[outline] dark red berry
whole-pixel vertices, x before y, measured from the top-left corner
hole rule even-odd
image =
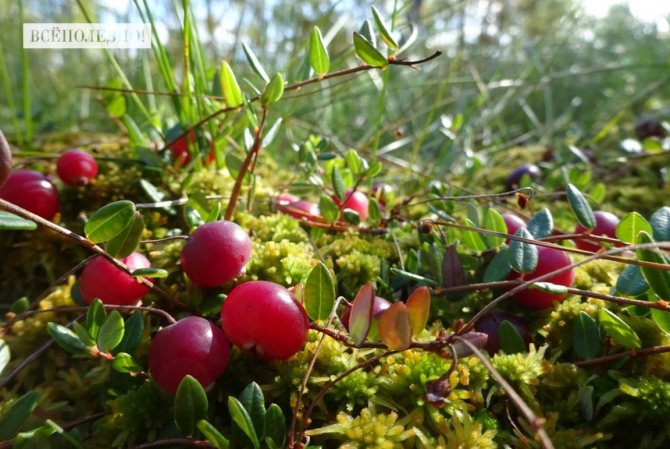
[[[635,131],[636,137],[640,140],[653,137],[662,138],[666,136],[668,132],[665,127],[661,121],[653,117],[649,117],[644,119],[637,123],[635,127]]]
[[[571,260],[565,252],[557,249],[545,247],[538,247],[538,263],[536,269],[531,273],[526,274],[524,281],[532,280],[555,270],[571,265]],[[565,297],[565,295],[544,292],[537,289],[526,289],[511,297],[520,304],[528,307],[540,309],[550,307],[553,303],[562,301]],[[576,271],[572,268],[561,273],[541,281],[564,286],[571,287],[573,283]],[[519,279],[519,273],[512,272],[508,278],[511,279]]]
[[[72,185],[85,185],[97,175],[98,167],[96,160],[90,155],[82,150],[72,149],[65,152],[58,158],[56,166],[58,175],[65,184]]]
[[[58,211],[59,207],[59,198],[57,190],[51,182],[42,174],[36,171],[30,170],[19,170],[12,172],[0,190],[0,197],[39,216],[48,220],[52,219]]]
[[[230,344],[223,331],[205,318],[190,316],[162,329],[152,340],[148,356],[149,369],[155,382],[168,392],[175,394],[182,379],[187,375],[193,376],[205,388],[211,385],[226,370],[229,360]]]
[[[507,228],[507,234],[514,235],[520,229],[527,226],[526,225],[525,221],[521,218],[515,215],[511,214],[503,214],[502,216]]]
[[[308,318],[303,307],[285,287],[268,281],[251,281],[236,286],[230,293],[224,302],[221,313],[221,324],[229,340],[240,349],[251,352],[263,359],[287,359],[300,350],[305,343],[309,328]]]
[[[592,229],[590,233],[597,236],[604,236],[612,238],[616,238],[616,228],[620,221],[618,217],[610,212],[602,211],[595,211],[594,214],[596,221],[596,226]],[[597,240],[583,239],[575,239],[575,243],[578,248],[589,251],[594,252],[598,251],[602,247]],[[575,230],[575,234],[581,234],[587,231],[585,227],[578,223]]]
[[[510,173],[506,180],[506,186],[507,190],[512,190],[518,188],[520,182],[526,174],[530,179],[534,181],[540,178],[541,173],[539,167],[533,164],[525,164],[518,167]]]
[[[373,320],[378,318],[380,314],[391,306],[391,303],[387,300],[379,296],[375,296],[372,313]],[[349,322],[351,311],[351,306],[347,305],[344,309],[341,315],[340,320],[347,330],[349,330]]]
[[[287,214],[292,216],[298,219],[307,218],[311,218],[320,216],[320,210],[318,205],[309,201],[303,200],[300,200],[289,203],[288,205],[282,207],[282,211]]]
[[[135,305],[142,300],[149,288],[139,283],[137,279],[119,269],[102,256],[97,256],[86,265],[79,280],[80,293],[89,304],[96,298],[100,299],[104,304],[117,305]],[[150,261],[140,253],[134,252],[126,257],[119,260],[132,271],[142,268],[150,268]]]
[[[169,148],[174,158],[178,165],[185,165],[191,162],[191,157],[189,151],[189,143],[195,143],[197,145],[195,133],[191,130],[187,135],[181,137],[171,144]],[[208,162],[211,163],[215,160],[215,156],[212,150],[208,154]]]
[[[11,153],[10,148],[1,130],[0,133],[0,188],[10,175],[11,171],[12,157]]]
[[[347,189],[345,193],[345,198],[343,202],[336,197],[333,198],[337,205],[344,209],[350,209],[356,212],[360,216],[361,220],[366,220],[368,217],[368,211],[369,201],[366,195],[359,191],[354,191],[351,189]]]
[[[204,287],[215,287],[220,286],[238,277],[244,273],[245,267],[251,256],[252,244],[248,234],[238,225],[229,221],[215,221],[200,226],[189,238],[182,250],[181,258],[182,268],[194,284]]]
[[[513,325],[528,345],[531,340],[529,331],[523,322],[517,316],[504,312],[491,312],[481,317],[475,324],[475,330],[484,333],[488,335],[487,341],[484,347],[491,356],[497,353],[500,349],[499,329],[502,322],[507,321]]]

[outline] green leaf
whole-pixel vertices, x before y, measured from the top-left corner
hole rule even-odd
[[[502,320],[498,329],[498,334],[501,348],[505,353],[510,354],[522,353],[526,351],[527,347],[522,335],[521,335],[516,327],[510,322],[506,320]]]
[[[393,274],[402,278],[417,282],[418,282],[433,286],[439,285],[433,280],[423,276],[404,270],[393,267],[389,271]]]
[[[607,309],[601,308],[598,313],[598,318],[601,325],[606,334],[624,346],[628,347],[641,348],[641,342],[638,336],[629,325],[616,315]]]
[[[278,71],[267,85],[262,95],[261,102],[265,105],[269,105],[277,102],[282,97],[284,90],[284,81],[283,76]]]
[[[145,229],[145,224],[142,215],[136,210],[130,223],[117,235],[110,240],[108,242],[105,247],[106,251],[113,257],[118,258],[124,258],[131,254],[137,247]]]
[[[593,201],[597,203],[602,203],[605,198],[606,192],[606,188],[604,184],[602,183],[598,183],[591,189],[589,194]]]
[[[594,387],[591,385],[584,385],[579,389],[578,394],[579,400],[582,407],[583,414],[586,421],[592,421],[594,413],[593,395],[594,391]]]
[[[538,250],[536,245],[520,241],[514,240],[510,242],[508,249],[508,256],[511,267],[516,271],[520,273],[531,273],[536,269],[538,261]],[[521,237],[527,239],[534,239],[533,235],[525,228],[521,228],[514,234],[518,237]]]
[[[356,32],[354,32],[353,37],[356,54],[367,64],[373,67],[385,67],[388,63],[387,58],[380,53],[368,40]]]
[[[130,275],[134,277],[139,277],[160,278],[165,278],[170,274],[167,270],[159,268],[145,267],[147,268],[140,268],[132,271]]]
[[[463,230],[462,233],[463,242],[466,247],[472,251],[478,252],[482,252],[486,250],[487,246],[485,241],[481,234],[475,231],[467,230]],[[475,226],[471,220],[466,218],[463,223],[467,226]]]
[[[89,333],[87,329],[82,325],[78,322],[74,322],[72,328],[75,333],[86,346],[90,347],[95,345],[95,341]]]
[[[96,339],[98,335],[100,328],[105,321],[107,314],[102,303],[99,298],[95,298],[89,306],[86,318],[85,326],[92,338]]]
[[[6,410],[0,421],[0,440],[2,441],[11,439],[17,434],[26,420],[34,411],[40,398],[40,394],[36,391],[30,391],[15,401],[10,408]]]
[[[372,222],[376,222],[380,220],[382,216],[380,208],[378,201],[374,198],[370,198],[368,208],[368,214],[369,218]]]
[[[645,279],[653,291],[663,300],[670,301],[670,271],[644,266],[639,267]],[[668,260],[665,255],[656,249],[637,249],[636,253],[639,260],[667,265],[669,264]],[[646,231],[641,231],[638,236],[637,244],[648,244],[654,242],[651,236]]]
[[[266,412],[263,393],[260,387],[256,382],[252,382],[244,388],[239,397],[240,402],[249,415],[251,419],[256,435],[262,437],[265,427],[265,416]]]
[[[349,333],[355,344],[359,345],[365,341],[369,331],[372,318],[372,314],[375,295],[375,289],[373,284],[369,283],[362,286],[357,293],[352,303],[349,324]]]
[[[359,34],[365,39],[375,48],[377,44],[376,35],[373,26],[370,20],[366,19],[359,30]]]
[[[328,269],[323,263],[320,263],[313,267],[307,277],[304,287],[304,303],[308,316],[313,320],[323,320],[327,319],[331,312],[336,298],[336,293],[333,279]]]
[[[512,269],[509,260],[509,248],[504,248],[497,253],[495,255],[488,264],[483,275],[483,282],[494,282],[502,280],[508,276]]]
[[[382,39],[386,44],[392,51],[396,51],[398,48],[398,44],[393,38],[383,22],[378,11],[374,5],[371,8],[376,27],[379,32]]]
[[[248,45],[244,42],[242,42],[243,50],[248,61],[254,71],[263,79],[265,83],[269,83],[270,79],[259,61],[254,53]]]
[[[331,173],[333,189],[336,196],[340,201],[344,201],[346,193],[342,176],[337,166],[333,165],[332,171]]]
[[[174,411],[174,420],[177,427],[184,435],[189,436],[194,434],[199,421],[206,418],[208,407],[208,401],[207,396],[201,384],[195,378],[190,375],[186,375],[181,381],[177,390],[175,398]]]
[[[575,320],[573,326],[573,342],[575,353],[582,359],[588,360],[598,356],[601,352],[602,348],[602,344],[600,332],[598,325],[592,317],[583,311],[581,311]]]
[[[639,296],[648,290],[649,286],[645,279],[639,266],[635,265],[628,265],[620,274],[617,279],[616,285],[615,287],[617,291],[623,294],[633,296]]]
[[[535,282],[530,284],[529,288],[536,289],[547,293],[564,295],[568,293],[568,287],[561,285],[548,282]]]
[[[319,201],[319,209],[322,216],[328,223],[332,223],[336,221],[340,216],[340,212],[339,208],[335,202],[328,196],[322,195]]]
[[[0,211],[0,230],[33,230],[37,228],[37,224],[34,222],[20,217],[11,213],[4,211]]]
[[[129,354],[124,352],[117,353],[112,363],[112,368],[118,372],[127,373],[134,373],[142,371],[141,365]]]
[[[357,225],[360,224],[361,220],[360,215],[355,211],[352,209],[346,208],[342,210],[342,214],[346,222],[353,225]]]
[[[228,449],[230,446],[230,442],[224,435],[219,432],[219,430],[206,420],[202,419],[197,423],[197,427],[204,436],[208,442],[215,446],[218,449]]]
[[[50,444],[47,438],[48,437],[56,433],[62,434],[64,429],[48,418],[43,425],[25,432],[21,432],[17,434],[13,446],[12,444],[12,449],[42,449],[50,447]]]
[[[345,156],[346,164],[349,169],[354,176],[360,176],[365,171],[367,163],[363,160],[355,150],[349,149]],[[373,176],[375,175],[366,174],[369,176]]]
[[[133,202],[126,200],[122,200],[105,205],[90,216],[89,220],[85,225],[84,230],[87,238],[95,243],[99,243],[107,241],[119,234],[133,220],[135,212],[135,206]]]
[[[651,317],[661,330],[670,335],[670,312],[663,311],[658,309],[651,309]]]
[[[83,341],[72,331],[64,326],[51,322],[47,323],[47,330],[50,335],[56,342],[60,346],[69,352],[76,354],[86,353],[89,349]]]
[[[552,215],[548,208],[544,208],[534,215],[528,222],[526,229],[533,235],[535,239],[540,239],[552,235],[554,224]]]
[[[0,374],[2,373],[11,359],[11,355],[9,347],[7,343],[2,339],[0,339]]]
[[[228,408],[232,419],[235,423],[247,436],[255,449],[260,449],[260,442],[258,436],[255,431],[251,418],[238,399],[232,396],[228,396]]]
[[[652,227],[646,219],[636,212],[631,212],[624,217],[619,223],[616,228],[615,234],[618,239],[625,243],[631,244],[636,242],[641,231],[651,234],[652,232]]]
[[[653,232],[653,236],[656,241],[670,241],[670,207],[664,206],[656,211],[650,218],[650,224],[652,228]]]
[[[114,310],[107,317],[105,321],[100,328],[97,338],[97,345],[100,351],[108,352],[117,347],[123,338],[125,330],[125,323],[122,316],[118,311]]]
[[[329,55],[323,41],[321,33],[318,27],[316,25],[312,31],[310,42],[309,58],[311,66],[315,73],[320,76],[328,73],[330,62]]]
[[[282,411],[278,405],[273,403],[268,408],[265,417],[265,431],[264,438],[267,443],[269,439],[276,448],[283,448],[284,446],[286,434],[286,420]]]
[[[371,178],[377,176],[383,169],[383,165],[378,161],[376,161],[370,165],[366,172],[366,176]]]
[[[115,350],[119,352],[132,352],[140,342],[144,331],[144,316],[140,313],[135,313],[125,320],[125,329],[123,338]]]
[[[119,118],[126,114],[127,108],[125,97],[121,95],[118,95],[108,103],[106,108],[110,116],[114,118]]]
[[[505,222],[501,214],[496,210],[492,208],[488,208],[485,213],[484,217],[483,226],[485,229],[501,233],[506,233],[507,230]],[[498,248],[505,242],[505,238],[496,236],[485,236],[486,239],[492,248]]]
[[[227,61],[223,61],[221,65],[220,79],[221,87],[226,104],[230,107],[236,107],[242,105],[244,102],[244,97],[240,87],[232,69]]]
[[[586,199],[579,189],[572,184],[568,184],[567,189],[567,197],[570,207],[579,223],[587,229],[592,229],[596,226],[595,216],[591,207]]]

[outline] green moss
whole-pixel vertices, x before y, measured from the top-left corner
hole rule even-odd
[[[254,241],[252,256],[246,268],[247,277],[254,280],[266,280],[278,283],[285,286],[291,286],[305,280],[311,269],[318,262],[314,257],[311,247],[304,243],[294,243],[288,240],[282,240],[278,242],[272,241],[262,242]]]

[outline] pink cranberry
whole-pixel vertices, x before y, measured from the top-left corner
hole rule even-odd
[[[592,235],[600,236],[604,236],[612,238],[616,238],[616,228],[620,221],[618,217],[610,212],[602,211],[595,211],[594,214],[596,221],[596,226],[591,232]],[[594,252],[598,251],[602,247],[598,241],[586,239],[575,239],[575,243],[578,248],[589,251]],[[580,224],[576,225],[575,234],[580,234],[585,232],[588,230]]]
[[[525,221],[521,218],[515,215],[511,214],[503,214],[502,216],[506,225],[508,234],[513,235],[520,229],[527,226],[526,225]]]
[[[300,200],[300,198],[296,196],[289,193],[282,193],[274,199],[273,204],[274,207],[277,208],[285,206],[287,206],[292,203]]]
[[[345,193],[344,203],[336,197],[333,198],[337,205],[344,209],[350,209],[358,213],[361,219],[365,221],[368,217],[368,211],[369,201],[366,195],[359,191],[352,191],[352,189],[347,189]]]
[[[98,167],[96,160],[90,155],[83,151],[75,149],[71,149],[62,154],[58,159],[56,165],[58,175],[65,184],[72,185],[85,185],[97,175]]]
[[[36,171],[30,170],[19,170],[12,172],[0,190],[0,197],[39,216],[48,220],[52,219],[58,211],[59,207],[59,198],[57,190],[51,182],[42,174]]]
[[[79,281],[80,291],[85,300],[90,303],[96,298],[100,299],[104,304],[117,305],[135,305],[142,300],[149,288],[139,283],[137,279],[119,269],[102,256],[97,256],[85,266]],[[132,271],[142,268],[150,268],[150,261],[140,253],[134,252],[120,260]]]
[[[191,375],[206,388],[213,383],[226,370],[229,359],[230,344],[223,331],[205,318],[191,316],[182,319],[158,332],[151,342],[148,357],[149,369],[155,382],[168,392],[174,394],[183,378],[187,375]]]

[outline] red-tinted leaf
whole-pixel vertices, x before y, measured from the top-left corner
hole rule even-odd
[[[383,312],[379,317],[379,331],[381,340],[392,350],[402,350],[408,348],[411,342],[411,328],[409,316],[405,303],[399,302],[393,304],[390,308]]]
[[[369,283],[361,287],[356,296],[353,302],[350,317],[350,328],[349,326],[350,335],[357,346],[364,342],[370,329],[370,324],[371,320],[375,294],[375,289],[373,284]]]
[[[446,248],[442,264],[443,282],[443,287],[448,288],[463,285],[465,282],[465,273],[460,258],[455,249],[454,244]]]
[[[411,332],[412,336],[416,336],[420,334],[425,327],[427,322],[430,308],[430,291],[425,285],[414,290],[406,301],[406,306],[411,327]]]

